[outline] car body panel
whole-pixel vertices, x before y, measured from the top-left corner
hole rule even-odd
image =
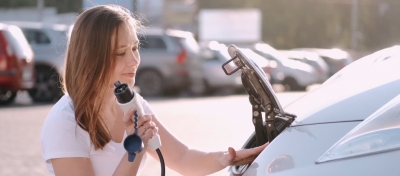
[[[297,120],[293,125],[331,122],[340,121],[362,120],[375,111],[392,98],[400,93],[400,56],[393,56],[388,59],[371,63],[372,57],[358,60],[336,75],[334,75],[332,79],[328,80],[321,86],[289,104],[285,107],[285,111],[292,113],[297,115]],[[352,116],[341,116],[345,113],[355,114]],[[363,115],[355,111],[362,111]]]
[[[309,125],[293,127],[290,127],[285,130],[269,144],[266,150],[261,153],[247,170],[244,176],[266,175],[270,174],[273,175],[303,168],[312,165],[316,165],[315,162],[323,153],[343,136],[361,122],[347,122],[345,123],[334,123],[314,125]],[[298,176],[302,174],[294,174]]]
[[[275,175],[279,176],[298,175],[398,175],[400,168],[395,163],[400,163],[399,155],[400,151],[398,139],[398,134],[387,135],[387,129],[399,131],[399,114],[400,94],[379,109],[372,115],[363,121],[345,122],[298,126],[288,128],[277,137],[256,159],[244,175]],[[319,162],[321,156],[326,156],[326,154],[333,156],[334,160],[326,160],[323,162]],[[337,151],[332,151],[332,146],[342,145]],[[356,152],[358,155],[351,155]],[[369,141],[372,143],[365,143]]]

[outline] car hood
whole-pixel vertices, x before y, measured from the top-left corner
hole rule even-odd
[[[353,63],[333,76],[318,88],[308,93],[284,107],[285,112],[291,113],[297,115],[297,120],[291,125],[295,126],[297,125],[351,121],[363,120],[383,105],[396,96],[400,94],[400,57],[389,52],[383,53],[381,52],[378,56],[373,54],[369,57],[363,58]]]

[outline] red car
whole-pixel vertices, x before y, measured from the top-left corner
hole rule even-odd
[[[19,90],[26,90],[30,89],[34,86],[35,82],[34,62],[33,58],[34,54],[22,32],[20,28],[16,26],[4,24],[0,23],[0,105],[8,104],[12,103],[16,96]]]

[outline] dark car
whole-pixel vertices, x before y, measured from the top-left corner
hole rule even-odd
[[[33,56],[34,55],[24,35],[19,27],[0,23],[0,104],[11,104],[16,97],[18,90],[27,90],[33,88],[35,81],[35,76]]]

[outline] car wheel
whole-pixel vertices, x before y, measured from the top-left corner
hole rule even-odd
[[[0,88],[0,105],[7,105],[12,103],[16,97],[17,93],[16,91],[5,90],[1,90]]]
[[[162,94],[164,89],[163,88],[163,79],[162,77],[157,71],[153,70],[144,70],[140,72],[139,73],[136,78],[136,84],[140,89],[140,94],[144,96],[158,96]]]
[[[192,80],[192,81],[189,87],[189,91],[192,95],[197,96],[206,95],[209,91],[210,90],[208,85],[206,81],[204,80]]]
[[[48,102],[57,101],[63,94],[61,87],[59,76],[56,72],[47,67],[36,67],[36,82],[35,87],[27,91],[34,102]]]
[[[290,77],[283,80],[282,84],[284,85],[285,89],[285,91],[289,90],[290,91],[303,91],[307,88],[306,87],[299,85],[297,81],[293,78]]]

